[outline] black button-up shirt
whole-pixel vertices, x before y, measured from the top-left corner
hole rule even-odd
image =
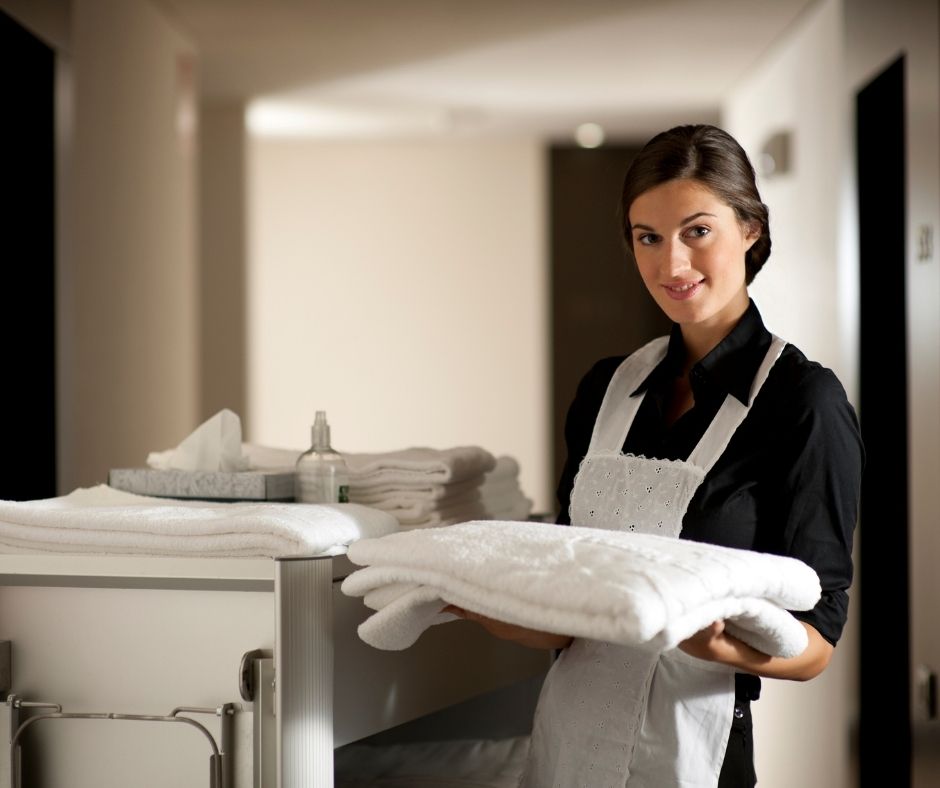
[[[750,386],[772,340],[753,301],[740,321],[727,337],[689,371],[695,405],[670,426],[665,423],[663,409],[674,380],[681,373],[686,353],[679,327],[674,325],[666,355],[631,396],[645,395],[623,446],[623,452],[663,459],[686,461],[728,394],[751,406],[750,412],[692,498],[683,521],[681,538],[795,557],[816,570],[822,587],[822,598],[811,611],[793,611],[796,617],[812,625],[832,645],[838,641],[847,618],[848,592],[853,576],[852,539],[857,517],[864,453],[857,418],[843,387],[832,371],[806,358],[795,346],[787,345],[753,403],[749,402]],[[568,512],[574,477],[587,450],[595,420],[612,375],[625,357],[610,357],[597,362],[583,378],[568,412],[565,428],[568,456],[557,491],[560,508],[558,523],[570,524]],[[755,698],[759,695],[759,678],[738,674],[738,697]]]

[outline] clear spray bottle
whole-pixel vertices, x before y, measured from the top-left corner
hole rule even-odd
[[[296,463],[295,488],[295,498],[296,502],[321,503],[348,503],[349,480],[347,464],[342,456],[330,446],[330,430],[325,411],[316,411],[314,424],[312,428],[312,444],[310,449],[300,455]]]

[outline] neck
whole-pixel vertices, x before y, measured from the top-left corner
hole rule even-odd
[[[710,352],[732,331],[746,311],[749,304],[749,298],[740,309],[730,314],[720,316],[711,321],[693,324],[684,324],[680,326],[686,351],[686,360],[683,374],[687,375],[691,368]]]

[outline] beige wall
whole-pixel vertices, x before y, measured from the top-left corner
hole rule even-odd
[[[791,173],[758,179],[762,197],[770,210],[773,255],[750,289],[770,329],[837,373],[854,401],[855,347],[844,342],[844,337],[857,338],[856,311],[843,309],[843,296],[857,292],[857,284],[839,268],[840,177],[845,136],[848,128],[842,84],[841,1],[831,0],[816,4],[733,91],[723,105],[723,124],[738,138],[756,165],[765,140],[780,129],[791,132]],[[753,706],[756,768],[761,788],[847,788],[851,783],[849,739],[850,721],[858,714],[855,696],[857,637],[854,614],[827,671],[809,684],[764,680],[761,700]]]
[[[891,5],[871,0],[844,0],[847,57],[846,88],[852,95],[903,53],[905,58],[907,190],[906,211],[908,375],[909,456],[909,509],[911,663],[913,678],[911,694],[914,747],[913,788],[926,788],[940,784],[940,720],[928,720],[916,680],[919,666],[940,672],[940,629],[937,625],[937,606],[940,601],[940,532],[937,527],[940,493],[936,482],[940,475],[940,263],[937,244],[940,237],[940,21],[937,3],[930,0],[909,0]],[[932,228],[934,251],[928,259],[919,260],[919,235],[923,227]],[[884,524],[876,524],[868,531],[873,534]]]
[[[247,243],[247,157],[244,106],[241,102],[227,103],[203,102],[200,107],[199,227],[200,273],[199,327],[200,341],[200,384],[199,423],[225,407],[243,416],[246,412],[247,371],[246,366],[246,294],[245,290]]]
[[[794,29],[729,96],[723,108],[724,121],[755,157],[765,136],[784,127],[793,130],[795,145],[794,174],[762,183],[762,194],[770,207],[774,247],[773,261],[757,279],[752,291],[772,328],[836,371],[855,401],[857,380],[858,294],[857,222],[854,171],[854,97],[859,89],[901,54],[906,54],[908,197],[907,255],[910,418],[912,625],[912,666],[940,667],[940,635],[936,626],[936,603],[940,596],[940,579],[935,569],[940,549],[935,520],[939,505],[935,481],[940,473],[940,350],[940,273],[936,250],[930,260],[917,260],[921,227],[940,228],[940,152],[938,26],[937,4],[913,0],[888,5],[874,0],[828,0],[814,5]],[[827,673],[807,686],[770,681],[755,711],[757,767],[762,786],[847,786],[855,779],[849,744],[857,719],[857,609],[852,608],[845,634]],[[938,722],[927,722],[914,687],[915,787],[936,784],[936,760],[923,758],[919,747],[937,747]],[[857,573],[856,587],[866,579]]]
[[[67,177],[58,278],[59,491],[106,481],[108,468],[143,464],[148,451],[174,445],[194,427],[197,401],[196,322],[194,59],[191,47],[148,2],[120,0],[73,0],[71,14],[71,132],[67,141]]]
[[[723,106],[723,122],[742,144],[757,167],[762,144],[775,132],[786,129],[791,135],[791,173],[758,178],[761,195],[769,208],[773,247],[772,257],[750,288],[768,326],[816,360],[835,370],[844,382],[854,363],[853,349],[841,347],[840,293],[847,287],[838,277],[838,223],[839,177],[845,128],[848,122],[841,91],[842,60],[840,2],[832,0],[815,5],[781,43],[731,92]]]
[[[199,397],[196,226],[196,86],[192,46],[146,0],[76,0],[27,4],[0,0],[0,4],[57,48],[57,332],[59,491],[106,481],[109,467],[143,464],[148,451],[175,444],[196,425]],[[64,604],[38,588],[36,594],[7,589],[1,601],[4,635],[14,643],[14,691],[30,700],[54,699],[70,711],[116,711],[165,714],[178,705],[212,706],[237,699],[237,660],[246,649],[274,644],[270,595],[238,592],[236,601],[216,592],[75,589]],[[204,779],[208,747],[194,734],[127,724],[79,725],[38,733],[43,785],[169,785]],[[144,633],[123,631],[120,622],[136,615],[157,624]],[[167,630],[194,635],[196,653],[167,640]],[[103,658],[98,634],[111,631],[124,636]],[[180,595],[166,622],[167,607],[157,605],[159,593]],[[52,639],[41,643],[33,638],[38,620],[56,623],[43,631]],[[238,786],[250,784],[250,770],[241,769]],[[231,664],[232,673],[219,673],[219,664]],[[225,607],[237,601],[237,615]],[[241,737],[251,736],[241,721]]]
[[[144,463],[148,451],[174,445],[197,424],[199,394],[196,229],[196,69],[194,49],[152,4],[143,0],[0,0],[1,6],[55,48],[57,59],[57,284],[57,374],[58,490],[62,492],[106,481],[109,468]]]
[[[542,146],[535,141],[339,143],[253,137],[250,146],[248,317],[248,410],[244,428],[253,441],[302,448],[308,443],[314,410],[326,409],[337,450],[382,451],[414,446],[444,447],[473,444],[516,457],[522,465],[522,487],[543,511],[550,505],[547,340],[547,284],[544,195],[546,187]]]

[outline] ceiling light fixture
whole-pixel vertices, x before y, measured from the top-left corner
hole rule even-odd
[[[605,137],[604,128],[596,123],[590,122],[579,125],[576,129],[574,135],[576,141],[578,145],[584,148],[596,148],[603,144]]]

